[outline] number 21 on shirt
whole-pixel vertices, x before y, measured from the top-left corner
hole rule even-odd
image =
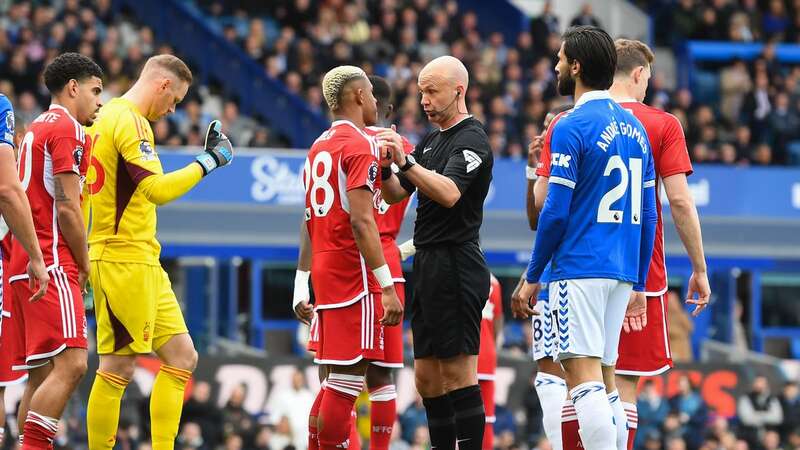
[[[642,193],[643,185],[642,180],[643,162],[641,158],[630,158],[627,167],[622,157],[618,155],[612,155],[609,159],[604,170],[603,177],[609,177],[615,170],[620,173],[620,182],[605,194],[600,200],[597,212],[597,223],[622,223],[625,215],[624,211],[611,208],[613,204],[625,196],[630,185],[631,192],[631,212],[630,219],[632,224],[641,224]],[[654,181],[649,181],[645,187],[651,186]]]

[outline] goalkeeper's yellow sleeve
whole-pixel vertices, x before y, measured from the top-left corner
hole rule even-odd
[[[203,174],[203,170],[199,164],[193,162],[183,168],[169,173],[153,174],[145,177],[139,181],[138,188],[147,199],[149,201],[157,205],[162,205],[179,198],[185,194],[201,181]]]

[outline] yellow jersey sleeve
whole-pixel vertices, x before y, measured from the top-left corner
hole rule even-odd
[[[113,133],[114,146],[122,157],[134,181],[140,181],[141,177],[156,174],[163,174],[163,168],[156,152],[153,134],[149,123],[141,116],[136,114],[131,110],[126,110],[121,113]],[[137,168],[145,172],[138,173]],[[135,167],[130,167],[132,163]]]

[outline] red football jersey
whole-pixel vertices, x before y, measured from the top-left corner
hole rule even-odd
[[[346,192],[354,189],[367,188],[373,193],[380,188],[377,142],[349,121],[337,120],[316,140],[308,154],[304,167],[305,203],[305,218],[311,240],[312,254],[312,282],[315,288],[316,307],[320,309],[340,307],[354,303],[370,292],[379,293],[381,289],[359,251],[350,225],[350,208]],[[377,210],[373,211],[377,221]]]
[[[629,111],[637,117],[643,125],[647,133],[653,154],[656,174],[656,198],[658,219],[653,253],[645,287],[647,296],[655,296],[662,295],[667,289],[667,275],[665,261],[663,224],[660,191],[661,180],[672,175],[683,173],[689,176],[693,171],[682,127],[677,118],[671,114],[635,101],[620,102],[621,106]]]
[[[91,144],[90,138],[86,136],[83,127],[61,105],[51,105],[49,110],[43,113],[32,122],[20,145],[19,162],[19,176],[30,203],[35,229],[44,258],[44,262],[49,270],[66,265],[76,265],[73,256],[58,226],[54,187],[55,174],[72,172],[79,176],[82,185],[85,179]],[[21,244],[15,239],[12,245],[12,252],[10,268],[11,281],[27,277],[26,270],[28,256]]]
[[[377,224],[384,250],[384,254],[391,271],[394,281],[399,282],[405,281],[403,276],[399,250],[397,248],[396,238],[399,234],[402,224],[410,200],[410,196],[400,202],[390,205],[383,200],[380,194],[380,190],[376,190],[375,195],[375,201],[377,210],[379,215]],[[413,151],[414,147],[405,137],[402,137],[405,153],[409,154]],[[381,128],[377,127],[366,127],[364,131],[371,136],[375,136],[379,132]]]
[[[484,307],[482,313],[480,341],[480,346],[478,358],[478,368],[477,366],[478,379],[485,380],[493,380],[495,373],[497,362],[494,322],[495,317],[500,317],[503,313],[501,287],[498,280],[492,274],[490,289],[489,298]]]
[[[539,161],[537,165],[536,174],[540,176],[550,177],[551,155],[551,151],[550,147],[552,138],[552,133],[556,123],[566,114],[572,111],[571,110],[563,111],[555,116],[550,123],[546,131],[542,149],[540,155]]]
[[[684,173],[688,176],[692,173],[692,167],[688,152],[682,127],[677,118],[671,114],[635,101],[619,103],[621,106],[629,111],[640,120],[646,130],[653,153],[656,173],[656,195],[658,219],[654,248],[645,288],[647,296],[657,296],[663,294],[667,288],[667,277],[665,261],[663,225],[660,192],[661,179],[675,174]],[[543,176],[550,176],[551,153],[550,148],[550,136],[553,125],[564,113],[560,113],[553,121],[547,131],[536,175]]]

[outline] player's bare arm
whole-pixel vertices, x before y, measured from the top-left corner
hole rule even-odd
[[[535,188],[538,178],[535,174],[535,169],[538,163],[544,141],[544,134],[534,137],[528,147],[528,157],[526,171],[527,184],[526,195],[526,214],[528,219],[529,227],[532,231],[536,230],[538,226],[539,211],[536,204],[536,193]]]
[[[298,262],[297,266],[293,296],[293,310],[298,320],[308,325],[313,317],[313,308],[309,304],[310,299],[309,284],[312,257],[310,237],[308,231],[305,221],[302,221],[300,228],[300,238]]]
[[[392,174],[389,178],[382,180],[381,191],[382,198],[390,205],[400,202],[409,196],[411,194],[403,188],[397,176]]]
[[[78,281],[81,289],[85,291],[90,268],[87,239],[80,202],[81,185],[78,175],[71,172],[54,174],[54,194],[59,228],[62,233],[78,267]]]
[[[378,230],[373,213],[373,198],[370,190],[363,188],[348,190],[347,197],[351,207],[350,220],[354,238],[360,252],[363,256],[367,266],[372,270],[378,269],[386,266],[385,260]],[[384,313],[381,323],[386,326],[391,326],[399,324],[402,317],[403,310],[394,288],[394,283],[390,282],[384,288],[382,285],[382,301]]]
[[[702,234],[699,219],[693,198],[689,189],[686,174],[681,173],[664,178],[663,182],[670,205],[671,212],[675,226],[692,264],[692,274],[690,278],[686,303],[697,305],[691,315],[697,317],[707,306],[711,293],[707,273],[707,269],[702,241]]]
[[[21,243],[29,257],[30,261],[28,268],[29,281],[33,288],[35,284],[39,285],[37,292],[31,297],[31,301],[39,300],[46,292],[49,280],[42,254],[35,231],[29,201],[20,183],[17,173],[17,168],[13,149],[10,145],[0,144],[0,212],[4,218],[15,238]]]
[[[427,196],[444,207],[451,208],[460,200],[461,193],[454,181],[448,177],[444,176],[415,164],[409,169],[404,172],[405,177]],[[382,146],[390,146],[392,150],[392,157],[394,162],[401,168],[407,164],[407,159],[403,149],[402,139],[395,131],[388,129],[378,134],[377,136]],[[397,178],[393,174],[391,178]],[[399,187],[399,180],[396,182]],[[388,199],[386,203],[391,203]]]

